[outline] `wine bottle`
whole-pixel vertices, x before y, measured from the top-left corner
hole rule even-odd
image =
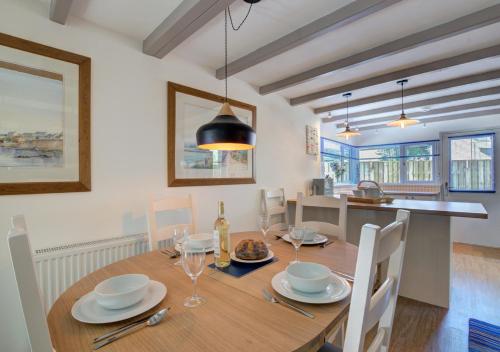
[[[229,227],[229,222],[225,219],[224,212],[224,204],[221,200],[218,203],[218,217],[214,224],[214,228],[218,233],[219,239],[218,243],[219,247],[218,256],[214,256],[215,265],[220,268],[228,267],[230,263],[230,254],[231,248],[230,244]]]

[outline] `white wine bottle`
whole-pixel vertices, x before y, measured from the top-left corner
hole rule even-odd
[[[220,268],[228,267],[230,263],[230,253],[231,249],[229,231],[229,222],[225,219],[224,212],[224,204],[221,200],[218,203],[218,217],[214,224],[214,228],[218,233],[219,239],[218,243],[219,247],[218,256],[214,256],[215,265]]]

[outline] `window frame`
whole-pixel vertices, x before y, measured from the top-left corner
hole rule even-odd
[[[323,157],[334,157],[339,158],[342,165],[345,159],[349,159],[349,177],[347,182],[335,182],[336,185],[350,185],[357,184],[359,176],[359,171],[357,163],[357,147],[334,140],[324,137],[320,137],[320,153],[321,171],[322,177],[325,177],[323,170]],[[326,153],[324,147],[325,141],[335,143],[340,145],[340,154]],[[345,150],[348,150],[349,157],[344,154]]]
[[[447,138],[448,150],[448,188],[448,192],[453,193],[496,193],[496,181],[495,177],[496,175],[495,171],[496,163],[496,132],[485,132],[484,133],[466,134],[462,135],[450,136]],[[482,137],[485,136],[492,136],[492,156],[491,160],[492,164],[491,170],[492,188],[491,190],[457,189],[452,189],[451,184],[452,174],[451,176],[452,169],[451,165],[452,161],[452,151],[451,144],[453,140],[466,139],[471,139],[477,137]]]

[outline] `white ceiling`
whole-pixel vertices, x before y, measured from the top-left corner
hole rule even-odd
[[[247,82],[256,88],[300,72],[368,49],[500,3],[500,0],[405,0],[317,38],[235,75],[239,79]],[[396,70],[406,68],[478,49],[500,44],[500,22],[390,56],[378,59],[311,80],[275,93],[286,99],[353,82]],[[353,0],[263,0],[254,6],[247,21],[238,32],[229,31],[229,61],[236,59],[276,39],[350,3]],[[182,0],[78,0],[73,6],[70,16],[77,16],[95,24],[141,41],[180,4]],[[224,62],[224,18],[223,12],[173,50],[171,54],[200,65],[215,72]],[[496,57],[457,66],[409,78],[408,88],[414,87],[500,68],[500,58]],[[496,86],[500,85],[500,80],[482,82],[440,91],[410,96],[406,101],[415,101]],[[352,92],[355,99],[396,91],[398,87],[393,81]],[[231,6],[234,22],[239,23],[246,13],[249,5],[239,0]],[[312,108],[343,102],[342,95],[311,101],[305,105]],[[499,98],[490,96],[446,103],[429,107],[433,109]],[[352,108],[352,112],[364,111],[397,103],[394,99]],[[366,115],[359,120],[388,115]],[[332,112],[335,117],[345,112],[341,109]],[[422,111],[421,108],[409,109],[408,113]]]

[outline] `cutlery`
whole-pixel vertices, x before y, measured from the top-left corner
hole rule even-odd
[[[171,249],[166,248],[161,250],[160,251],[160,252],[167,255],[171,258],[176,258],[180,256],[180,253],[174,249],[173,250]]]
[[[314,318],[315,317],[313,314],[306,311],[283,300],[274,296],[266,289],[262,289],[262,291],[264,298],[268,301],[272,303],[277,303],[281,304],[298,312],[310,318]]]
[[[162,309],[147,320],[143,322],[135,324],[124,330],[110,337],[100,341],[94,344],[93,349],[96,350],[113,342],[131,333],[139,330],[145,327],[149,327],[154,326],[160,323],[163,319],[167,313],[168,309]]]
[[[156,314],[160,312],[161,311],[159,311],[155,313],[143,318],[134,321],[127,324],[123,326],[98,337],[94,338],[93,343],[96,343],[109,337],[128,329],[129,328],[137,324],[143,323],[145,322]],[[171,308],[169,307],[165,309],[168,311]]]
[[[334,240],[330,240],[326,242],[321,245],[322,248],[324,248],[329,245],[335,242]]]
[[[343,272],[339,271],[338,271],[331,269],[332,272],[346,279],[347,281],[354,282],[354,278],[353,276]]]
[[[287,235],[285,234],[274,234],[274,235],[277,240],[282,239],[283,239],[283,236]]]

